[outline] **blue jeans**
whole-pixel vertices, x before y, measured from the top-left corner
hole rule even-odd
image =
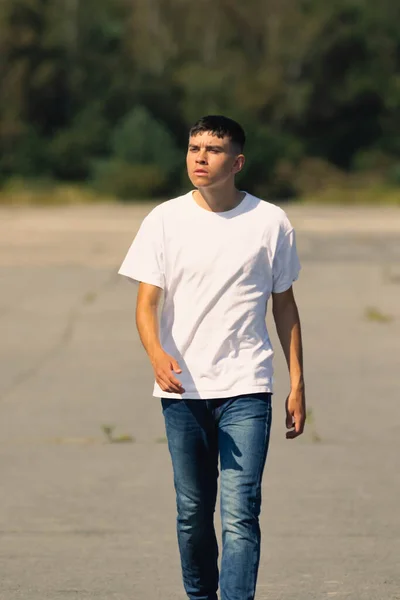
[[[263,393],[214,400],[176,400],[162,399],[162,404],[169,449],[172,460],[177,501],[177,530],[184,586],[189,600],[217,600],[217,589],[220,582],[221,600],[250,600],[254,598],[260,554],[260,540],[259,518],[261,503],[261,482],[268,448],[271,423],[271,394]],[[221,483],[222,555],[220,579],[218,568],[218,549],[213,520],[217,493],[218,455],[220,459]]]

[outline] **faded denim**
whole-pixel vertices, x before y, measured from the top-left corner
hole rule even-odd
[[[176,400],[162,399],[162,404],[169,449],[172,461],[177,502],[177,530],[184,586],[189,600],[217,600],[217,590],[220,583],[221,600],[254,600],[259,561],[261,537],[259,523],[261,503],[261,482],[268,449],[272,416],[271,393],[260,393],[215,400]],[[217,493],[218,457],[220,462],[221,511],[222,529],[222,556],[220,578],[218,568],[218,549],[213,520]]]

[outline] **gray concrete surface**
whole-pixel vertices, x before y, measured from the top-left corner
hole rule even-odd
[[[151,397],[152,375],[134,327],[135,286],[115,274],[143,216],[151,206],[105,206],[47,209],[1,208],[0,219],[0,600],[58,600],[70,598],[108,600],[184,600],[181,583],[175,532],[174,492],[159,402]],[[289,443],[285,438],[283,407],[288,381],[281,352],[272,329],[276,350],[276,387],[272,441],[263,486],[263,544],[257,600],[321,600],[327,598],[363,600],[400,600],[399,427],[400,423],[400,210],[286,207],[296,228],[303,271],[295,289],[303,321],[308,399],[313,414],[303,438]],[[107,443],[101,426],[115,425],[115,433],[135,436],[135,443]]]

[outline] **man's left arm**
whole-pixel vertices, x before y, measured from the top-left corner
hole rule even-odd
[[[306,417],[305,388],[304,384],[303,361],[302,342],[300,320],[298,311],[292,288],[292,287],[281,293],[273,293],[273,315],[278,335],[287,363],[290,375],[290,382],[291,386],[290,393],[286,401],[286,426],[289,431],[285,434],[287,439],[291,439],[295,438],[303,433]]]

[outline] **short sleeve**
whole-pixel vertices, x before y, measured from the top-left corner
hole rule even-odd
[[[273,261],[273,287],[272,291],[275,293],[281,293],[289,289],[298,278],[301,267],[297,253],[295,232],[289,221],[286,217],[279,234],[275,255]]]
[[[163,231],[161,218],[158,211],[153,210],[143,221],[137,234],[118,272],[120,274],[128,277],[136,281],[150,284],[164,289],[165,284],[164,273]]]

